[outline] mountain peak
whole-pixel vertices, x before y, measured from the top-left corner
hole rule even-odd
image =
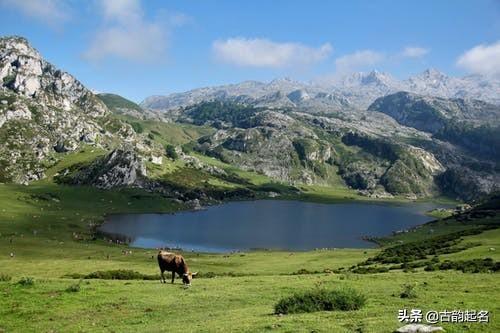
[[[38,51],[32,47],[26,38],[19,36],[7,36],[3,37],[0,37],[0,50],[2,54],[4,54],[13,52],[18,54],[32,57],[37,58],[42,58]]]
[[[282,84],[288,85],[292,84],[293,85],[302,84],[299,82],[294,80],[289,77],[285,77],[281,78],[277,78],[272,80],[269,84],[270,85],[284,85]]]
[[[92,92],[85,87],[70,74],[58,69],[43,58],[39,52],[30,45],[27,39],[17,36],[0,37],[0,90],[4,90],[37,100],[41,105],[56,107],[65,110],[70,110],[73,106],[84,108],[90,113],[97,115],[102,115],[107,111],[105,107],[101,102],[96,100]]]
[[[392,82],[392,78],[389,74],[377,71],[378,70],[372,70],[372,71],[362,77],[361,82],[364,84],[377,83],[381,84],[388,85],[391,80]]]
[[[419,75],[428,78],[447,78],[448,76],[442,72],[434,68],[431,68],[427,69]]]
[[[6,36],[0,37],[0,41],[3,42],[12,42],[21,43],[25,44],[29,46],[29,43],[27,39],[21,36],[13,35],[11,36]]]

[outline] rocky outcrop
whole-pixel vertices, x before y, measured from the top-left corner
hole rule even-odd
[[[134,152],[130,150],[116,149],[109,154],[96,160],[89,165],[78,165],[64,171],[56,177],[57,181],[68,184],[77,185],[87,185],[105,189],[128,186],[132,186],[143,187],[147,174],[143,159]]]
[[[2,83],[2,88],[15,92],[19,95],[35,99],[45,105],[58,108],[67,111],[76,106],[85,110],[86,114],[95,117],[104,115],[107,111],[103,103],[97,99],[95,95],[87,89],[77,80],[69,74],[57,69],[42,58],[38,51],[31,47],[25,39],[20,37],[6,37],[0,39],[0,79]]]

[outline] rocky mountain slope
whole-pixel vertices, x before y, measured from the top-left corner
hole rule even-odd
[[[450,142],[469,150],[472,154],[498,161],[500,157],[500,106],[487,103],[479,100],[449,99],[434,97],[422,96],[404,92],[401,92],[379,98],[367,110],[382,112],[392,117],[400,124],[418,129],[432,134],[434,138]]]
[[[487,193],[500,189],[500,170],[499,166],[500,158],[500,106],[487,103],[479,100],[449,99],[416,95],[404,92],[399,92],[376,100],[367,110],[374,112],[380,112],[388,115],[395,119],[399,124],[417,129],[430,134],[432,138],[431,144],[422,144],[425,149],[434,153],[447,167],[445,172],[438,177],[443,191],[452,195],[467,197],[466,192],[471,197],[476,193]],[[438,143],[447,144],[438,148]]]
[[[198,151],[215,157],[244,169],[256,171],[273,178],[292,183],[337,185],[343,183],[368,195],[377,196],[404,195],[410,197],[423,197],[443,193],[456,197],[470,199],[498,189],[500,180],[498,162],[500,156],[498,123],[500,107],[483,101],[423,96],[405,92],[400,92],[377,99],[366,111],[346,109],[318,114],[306,108],[290,106],[260,106],[223,101],[206,102],[168,112],[174,121],[214,127],[216,132],[200,139],[195,147]]]
[[[378,197],[397,195],[412,197],[424,197],[446,192],[458,197],[469,198],[492,191],[498,186],[498,171],[491,160],[482,159],[454,144],[433,138],[432,134],[399,124],[395,119],[380,112],[339,112],[326,115],[319,115],[288,108],[280,109],[259,108],[226,102],[207,102],[186,109],[178,116],[177,121],[214,126],[218,131],[197,141],[194,149],[247,170],[257,171],[275,179],[296,184],[322,184],[335,186],[345,184],[367,195]],[[467,184],[461,184],[455,176],[461,172],[467,172]]]
[[[494,124],[500,123],[500,106],[495,105],[479,100],[467,100],[460,98],[449,99],[437,97],[424,96],[406,92],[399,92],[387,96],[376,99],[374,103],[369,106],[368,110],[382,112],[390,116],[403,125],[412,127],[417,129],[435,134],[444,129],[447,123],[452,122],[467,122],[475,125]]]
[[[0,41],[0,143],[0,182],[12,181],[22,183],[43,178],[45,169],[58,160],[58,154],[76,150],[83,145],[89,145],[98,148],[107,149],[119,145],[127,144],[136,148],[140,143],[131,127],[115,119],[104,103],[70,74],[58,69],[44,59],[23,37],[2,37]],[[143,145],[142,149],[149,149]]]
[[[304,83],[286,79],[277,79],[267,83],[252,81],[246,81],[241,83],[222,86],[201,88],[181,93],[176,93],[165,96],[152,96],[145,99],[141,104],[142,108],[163,111],[169,111],[182,107],[187,107],[205,101],[220,101],[244,103],[255,106],[278,107],[298,107],[315,112],[325,112],[349,109],[365,109],[376,99],[400,91],[405,91],[428,96],[436,96],[446,98],[478,99],[495,104],[500,104],[500,83],[499,79],[476,75],[468,76],[461,78],[450,77],[434,69],[429,69],[420,74],[411,77],[406,80],[400,81],[388,74],[375,71],[367,73],[355,73],[330,80],[315,81],[310,83]]]
[[[278,107],[293,107],[300,106],[305,108],[314,109],[325,107],[337,110],[353,107],[346,98],[334,92],[328,92],[324,88],[311,84],[306,84],[285,78],[273,80],[269,83],[264,83],[256,81],[246,81],[239,84],[234,84],[216,87],[209,87],[197,89],[182,93],[176,93],[166,96],[152,96],[145,99],[140,105],[145,109],[156,110],[161,111],[178,109],[180,107],[185,107],[206,101],[223,101],[250,104],[255,106]]]

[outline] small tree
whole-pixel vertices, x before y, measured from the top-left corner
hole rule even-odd
[[[166,156],[174,160],[176,160],[178,158],[178,154],[174,146],[169,144],[165,146],[166,152]]]

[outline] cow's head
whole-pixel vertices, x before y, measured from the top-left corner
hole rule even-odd
[[[190,285],[192,280],[197,274],[197,272],[192,273],[190,272],[186,273],[184,273],[182,277],[183,283],[187,285]]]

